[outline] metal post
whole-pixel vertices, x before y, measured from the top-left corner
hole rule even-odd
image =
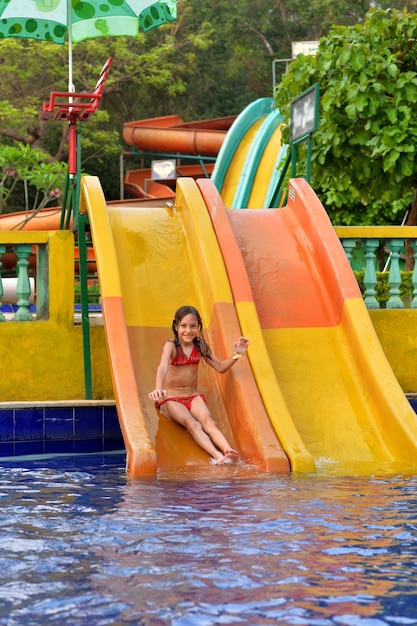
[[[79,258],[80,287],[81,303],[82,334],[83,338],[84,371],[85,391],[86,399],[92,399],[92,376],[91,359],[90,336],[89,311],[88,298],[88,283],[87,278],[88,276],[87,263],[86,231],[85,226],[88,221],[88,216],[81,213],[78,217],[78,236]]]

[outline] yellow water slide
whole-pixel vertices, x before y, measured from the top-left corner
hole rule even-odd
[[[241,210],[228,211],[210,180],[198,182],[212,219],[227,270],[242,331],[251,338],[250,363],[268,414],[294,470],[315,469],[326,473],[365,474],[377,472],[415,472],[417,467],[417,419],[392,371],[379,342],[347,258],[324,209],[314,192],[303,178],[290,181],[287,205],[281,209]]]
[[[152,476],[161,468],[181,467],[189,465],[208,465],[207,455],[199,449],[184,429],[158,414],[147,393],[154,388],[156,370],[164,341],[172,336],[171,324],[175,310],[186,303],[194,306],[201,312],[206,336],[218,358],[226,358],[233,350],[233,344],[242,333],[238,320],[226,271],[207,208],[193,179],[178,179],[175,206],[168,203],[161,205],[124,202],[106,204],[98,178],[82,177],[81,212],[88,212],[100,283],[105,330],[118,414],[127,452],[128,471],[133,475]],[[240,360],[227,374],[219,375],[203,363],[200,367],[200,389],[207,397],[208,404],[220,427],[242,458],[263,471],[289,472],[290,466],[268,417],[248,360]]]

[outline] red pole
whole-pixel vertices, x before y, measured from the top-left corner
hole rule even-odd
[[[76,119],[72,116],[70,116],[69,124],[68,145],[68,175],[75,175],[77,172],[77,128]]]

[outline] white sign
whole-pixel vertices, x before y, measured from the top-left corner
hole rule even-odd
[[[299,54],[308,55],[314,55],[318,52],[319,41],[301,41],[299,42],[292,42],[292,58],[295,59]]]
[[[290,139],[292,143],[307,136],[317,129],[318,121],[318,105],[319,85],[316,83],[291,102],[291,110]]]

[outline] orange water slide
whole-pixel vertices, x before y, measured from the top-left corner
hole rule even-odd
[[[176,181],[178,177],[190,177],[196,179],[205,176],[210,176],[214,167],[214,163],[206,163],[203,165],[198,164],[184,165],[176,165],[176,177],[171,179],[152,179],[153,174],[152,169],[148,168],[127,171],[124,180],[124,189],[134,197],[150,199],[155,198],[175,198],[175,191]]]
[[[164,153],[180,153],[188,155],[209,156],[217,156],[228,130],[237,116],[230,116],[186,123],[181,117],[173,115],[129,122],[123,125],[123,138],[127,145],[134,146],[137,150]]]
[[[315,193],[304,179],[294,179],[289,182],[288,204],[280,209],[238,210],[226,211],[221,198],[213,194],[213,181],[198,181],[208,206],[228,273],[242,332],[251,338],[250,361],[263,401],[276,433],[288,456],[293,470],[315,467],[318,472],[353,475],[376,473],[415,472],[417,465],[417,424],[414,413],[397,380],[382,349],[346,255],[326,212]]]
[[[31,217],[31,212],[27,213],[26,211],[15,212],[8,214],[0,215],[0,231],[23,230],[35,231],[40,230],[44,231],[51,230],[55,230],[59,228],[61,216],[61,207],[53,207],[40,210]]]

